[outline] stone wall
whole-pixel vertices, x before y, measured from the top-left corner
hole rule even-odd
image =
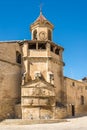
[[[86,106],[87,102],[87,88],[86,90],[87,83],[85,83],[81,81],[79,81],[72,79],[66,77],[64,82],[64,86],[66,91],[66,102],[67,110],[67,114],[69,117],[74,116],[78,116],[87,114],[87,104]],[[80,98],[83,97],[83,99]]]
[[[64,108],[58,107],[56,108],[55,109],[55,114],[54,118],[57,119],[62,119],[67,117],[67,108]]]
[[[22,118],[22,115],[21,104],[17,104],[16,106],[15,104],[15,118],[20,119]]]
[[[17,63],[16,62],[16,51],[19,51],[20,53],[21,50],[18,44],[16,43],[10,43],[12,44],[8,43],[0,43],[0,118],[13,118],[15,117],[14,108],[15,104],[19,102],[20,101],[21,91],[20,84],[21,86],[21,65]]]
[[[63,73],[62,69],[63,69],[62,63],[60,63],[56,60],[58,59],[50,59],[48,62],[48,71],[50,72],[51,71],[53,73],[54,77],[54,82],[56,97],[56,101],[62,102],[61,101],[61,94],[63,87]]]
[[[87,105],[78,105],[80,106],[76,106],[75,110],[76,116],[80,116],[87,115]]]

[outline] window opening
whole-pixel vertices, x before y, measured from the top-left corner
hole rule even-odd
[[[72,82],[72,86],[75,86],[75,82]]]
[[[17,51],[16,52],[16,62],[20,64],[21,64],[21,53]]]
[[[46,44],[44,43],[38,43],[38,49],[46,49]]]
[[[34,30],[33,35],[33,40],[37,40],[37,30]]]
[[[54,79],[54,75],[53,74],[49,74],[49,79],[51,84],[52,83],[53,84]]]
[[[51,45],[51,51],[54,52],[54,46]]]
[[[81,96],[81,105],[84,105],[84,96]]]
[[[31,43],[33,44],[29,44],[29,49],[36,49],[36,43]]]
[[[52,40],[51,37],[51,32],[52,31],[48,30],[48,40]]]
[[[55,54],[59,55],[59,51],[61,51],[57,48],[55,51]]]

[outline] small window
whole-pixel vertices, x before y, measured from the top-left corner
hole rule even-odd
[[[55,51],[55,54],[59,55],[59,51],[61,51],[57,48]]]
[[[46,44],[44,43],[38,43],[38,49],[46,49]]]
[[[81,105],[84,105],[84,96],[81,96]]]
[[[37,40],[37,30],[34,30],[33,35],[33,40]]]
[[[50,73],[49,76],[49,80],[51,84],[54,84],[53,80],[54,82],[54,75]]]
[[[54,52],[54,46],[51,45],[51,51]]]
[[[17,51],[16,52],[16,62],[20,64],[21,64],[21,53]]]
[[[52,31],[48,30],[48,40],[52,40],[51,32]]]
[[[73,88],[75,86],[75,82],[72,82],[71,86],[72,84]]]
[[[36,43],[31,43],[33,44],[29,44],[29,49],[36,49]]]

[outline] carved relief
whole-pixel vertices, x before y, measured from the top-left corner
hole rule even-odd
[[[31,95],[38,96],[42,95],[42,91],[41,88],[36,88],[33,90],[33,94]]]

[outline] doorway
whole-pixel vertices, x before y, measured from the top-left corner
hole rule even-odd
[[[72,105],[72,116],[75,116],[75,107],[76,106]]]

